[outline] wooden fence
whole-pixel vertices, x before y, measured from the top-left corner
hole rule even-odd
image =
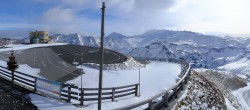
[[[78,101],[80,105],[84,105],[84,102],[87,101],[97,101],[98,99],[98,88],[79,88],[78,86],[71,84],[67,84],[63,83],[62,85],[61,98],[63,100],[70,103],[73,99],[74,100]],[[14,79],[13,83],[24,88],[39,94],[46,95],[37,91],[36,90],[36,81],[37,77],[32,76],[21,72],[15,71],[13,75],[11,73],[6,67],[0,66],[0,77],[1,77],[9,81],[11,81],[13,76]],[[126,96],[133,95],[138,96],[138,92],[139,84],[134,84],[130,85],[117,87],[103,88],[102,87],[103,92],[102,93],[102,100],[108,100],[115,101],[116,98],[124,97]]]
[[[142,105],[148,104],[148,109],[151,110],[158,109],[163,106],[167,106],[170,101],[175,98],[177,98],[179,91],[184,89],[183,88],[184,84],[186,84],[190,74],[191,68],[189,64],[183,61],[175,61],[173,62],[181,64],[181,74],[178,76],[182,78],[178,81],[177,81],[176,85],[172,87],[168,90],[164,92],[159,93],[152,97],[146,100],[134,104],[119,108],[116,109],[119,110],[123,110],[132,109],[138,107]],[[77,86],[70,84],[62,84],[61,99],[66,101],[70,103],[72,101],[70,100],[75,100],[79,102],[80,105],[84,105],[84,102],[89,101],[97,101],[98,99],[98,88],[80,88]],[[0,77],[10,81],[14,78],[14,82],[13,83],[36,93],[41,94],[36,91],[36,81],[37,77],[32,76],[21,72],[15,71],[13,76],[11,73],[6,67],[0,66]],[[133,95],[138,96],[138,89],[140,85],[138,84],[134,84],[130,85],[117,87],[106,88],[102,88],[103,91],[102,96],[102,100],[108,100],[115,101],[116,98],[124,97],[126,96]],[[154,102],[158,97],[162,97],[162,100],[161,100],[156,103]]]
[[[15,71],[13,75],[12,74],[6,67],[0,66],[0,76],[5,79],[11,81],[13,76],[14,80],[13,84],[14,83],[31,91],[35,91],[36,81],[35,83],[36,77],[26,74],[21,72]]]
[[[77,86],[69,84],[63,84],[64,88],[61,93],[61,99],[62,99],[68,102],[71,102],[72,99],[80,102],[80,105],[84,105],[84,102],[87,101],[97,101],[98,99],[98,88],[80,88]],[[106,88],[102,88],[103,92],[102,93],[102,100],[108,100],[115,101],[116,98],[125,97],[123,96],[133,95],[138,96],[138,90],[139,84],[132,84],[134,85],[130,85],[117,87]]]

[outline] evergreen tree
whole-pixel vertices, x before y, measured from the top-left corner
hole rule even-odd
[[[15,57],[13,51],[12,52],[10,57],[9,58],[9,62],[8,60],[7,65],[8,71],[9,69],[12,73],[12,83],[14,80],[14,72],[18,67],[16,60],[15,62]]]
[[[15,62],[15,57],[12,51],[10,58],[9,56],[9,61],[7,63],[7,68],[11,71],[13,71],[17,69],[18,67],[16,60]]]

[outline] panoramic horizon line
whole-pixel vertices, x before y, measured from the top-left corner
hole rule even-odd
[[[239,37],[246,38],[250,37],[250,34],[230,34],[217,32],[213,32],[205,33],[193,31],[186,30],[182,30],[166,29],[150,29],[141,33],[133,34],[126,34],[118,32],[112,32],[105,34],[105,37],[111,35],[112,33],[116,33],[126,36],[132,36],[141,35],[150,31],[165,31],[182,32],[189,32],[205,35],[211,36],[224,37],[228,36],[231,37]],[[66,35],[75,34],[79,34],[83,36],[89,36],[96,37],[100,37],[100,35],[88,34],[80,32],[64,33],[60,32],[56,32],[45,30],[24,30],[23,31],[27,31],[27,35],[30,33],[28,32],[41,31],[46,31],[50,33],[51,34],[59,34]],[[7,34],[14,31],[22,31],[22,30],[0,30],[1,31],[6,31],[5,35],[6,34]],[[11,37],[7,35],[7,37],[5,37],[1,35],[0,36],[2,38],[20,38],[15,36],[16,35],[10,35],[13,37]],[[24,37],[29,37],[27,36],[26,36]],[[8,32],[9,31],[11,32]]]

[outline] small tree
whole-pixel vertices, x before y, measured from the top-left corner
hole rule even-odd
[[[8,60],[7,65],[8,71],[9,69],[12,73],[12,83],[14,80],[14,72],[18,67],[16,60],[15,62],[15,57],[13,52],[12,50],[10,57],[9,58],[9,62]]]

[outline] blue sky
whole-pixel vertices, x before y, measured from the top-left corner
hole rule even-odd
[[[107,6],[106,15],[105,31],[107,35],[112,32],[118,32],[127,35],[140,34],[148,30],[153,29],[187,30],[203,33],[215,33],[238,34],[250,34],[249,30],[250,26],[250,17],[248,4],[250,4],[250,0],[0,0],[0,30],[44,30],[52,32],[69,33],[80,33],[86,35],[91,35],[98,36],[100,32],[101,1],[105,1]]]

